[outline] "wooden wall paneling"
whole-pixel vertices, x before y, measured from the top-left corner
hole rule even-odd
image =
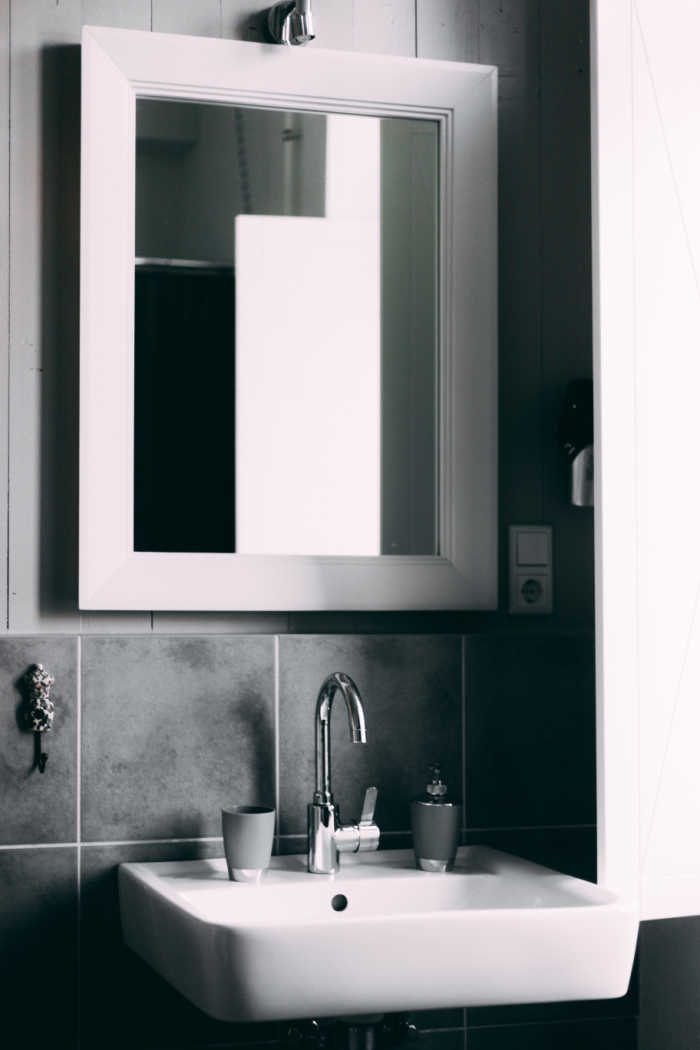
[[[58,5],[44,0],[13,0],[11,18],[11,214],[10,311],[9,628],[14,632],[79,630],[81,623],[77,607],[77,494],[79,250],[80,116],[80,34],[83,21],[148,26],[148,0],[132,0],[128,3],[68,0]],[[111,618],[108,614],[97,624],[91,616],[88,627],[100,630],[135,630],[150,627],[149,616]]]
[[[221,0],[221,36],[228,39],[258,41],[267,41],[265,29],[264,5],[250,0]],[[316,4],[314,4],[314,14],[316,14]]]
[[[353,50],[353,35],[354,13],[352,0],[340,3],[336,0],[314,0],[313,7],[316,36],[313,46],[332,49],[347,50]]]
[[[0,633],[7,631],[7,521],[8,399],[9,325],[9,261],[10,257],[9,228],[9,99],[10,67],[9,44],[10,9],[9,0],[0,0],[0,403],[1,407],[0,440]]]
[[[416,19],[417,55],[421,58],[470,62],[479,62],[479,0],[416,0]]]
[[[416,31],[415,0],[353,0],[353,50],[409,56],[416,56]]]
[[[82,0],[82,24],[90,25],[143,30],[151,30],[151,0]]]
[[[220,0],[160,0],[152,0],[152,22],[151,27],[154,32],[166,32],[193,35],[218,37],[222,35],[222,16]]]
[[[415,0],[314,0],[313,6],[316,40],[311,46],[322,48],[388,53],[412,56],[415,52]],[[222,36],[234,39],[265,39],[264,26],[265,5],[250,3],[250,0],[222,0],[221,10]],[[169,4],[171,0],[157,0],[157,2]],[[182,6],[186,7],[190,0],[182,0]]]
[[[591,233],[590,174],[590,102],[588,0],[571,0],[565,5],[543,3],[541,18],[541,110],[542,364],[543,443],[541,453],[544,485],[543,518],[554,526],[554,597],[557,619],[569,623],[594,623],[593,534],[593,509],[572,507],[569,503],[569,471],[557,445],[556,427],[566,386],[571,379],[592,376]]]
[[[499,499],[500,551],[499,567],[501,608],[507,610],[508,566],[508,524],[541,522],[543,513],[541,370],[541,291],[540,208],[538,0],[480,0],[479,61],[497,65],[499,72]]]
[[[80,0],[13,0],[11,7],[11,150],[10,183],[11,204],[10,321],[9,588],[10,630],[18,632],[78,630],[77,607],[77,410],[79,149],[80,76],[79,49],[81,10]]]

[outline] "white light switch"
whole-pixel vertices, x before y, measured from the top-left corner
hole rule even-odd
[[[549,555],[549,532],[543,529],[529,530],[518,529],[516,533],[517,561],[518,566],[547,566],[550,560]]]
[[[509,528],[510,568],[509,574],[510,588],[510,605],[509,610],[511,614],[548,614],[552,612],[552,526],[534,525],[516,525]]]

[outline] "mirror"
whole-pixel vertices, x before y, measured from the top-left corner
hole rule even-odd
[[[134,549],[140,551],[357,556],[438,554],[436,409],[437,349],[438,126],[437,121],[301,112],[151,99],[136,99]]]
[[[490,67],[109,29],[83,28],[81,195],[80,599],[82,609],[264,610],[489,609],[497,606],[496,71]]]

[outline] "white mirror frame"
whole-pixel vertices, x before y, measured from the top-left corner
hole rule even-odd
[[[241,611],[309,610],[492,609],[497,607],[497,354],[496,71],[494,67],[277,46],[85,26],[82,43],[81,377],[80,384],[80,605],[81,609]],[[135,200],[135,104],[137,97],[172,98],[289,109],[431,119],[440,122],[439,546],[442,556],[319,557],[135,552],[133,548],[133,375]]]

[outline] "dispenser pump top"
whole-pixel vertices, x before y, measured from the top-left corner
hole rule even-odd
[[[443,782],[439,765],[435,764],[429,767],[432,778],[432,781],[426,785],[426,792],[431,801],[442,801],[447,793],[447,785]]]

